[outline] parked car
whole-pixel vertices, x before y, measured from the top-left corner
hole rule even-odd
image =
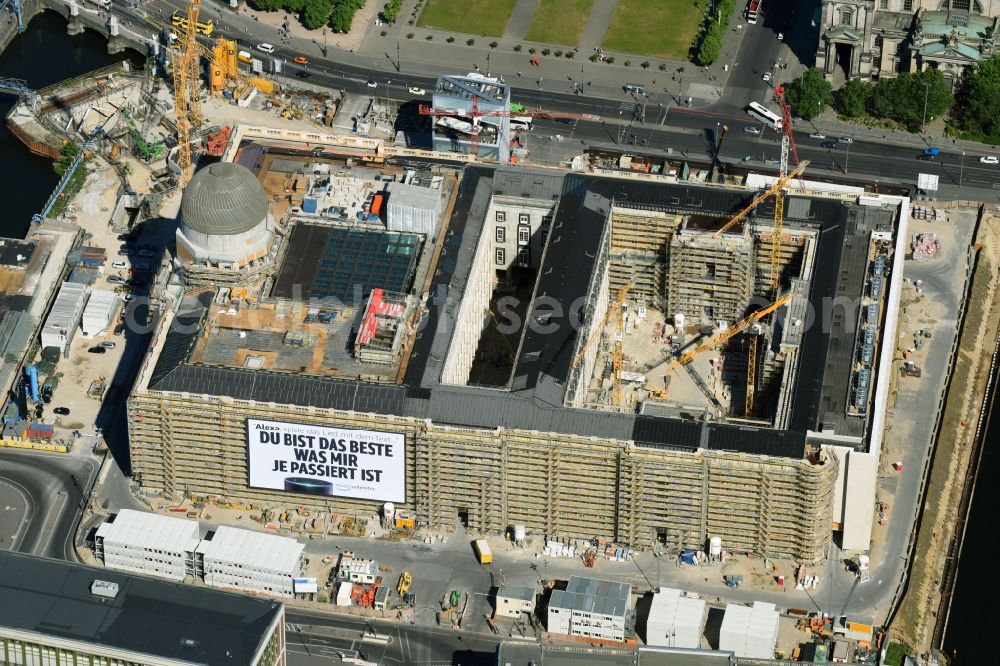
[[[104,348],[99,346],[95,346],[88,349],[88,352],[94,354],[102,354],[106,353],[107,350]]]
[[[821,147],[828,149],[835,149],[839,146],[838,142],[834,141],[826,141],[821,144]]]
[[[126,257],[134,255],[136,251],[134,249],[123,247],[118,250],[117,254],[120,256],[126,256]]]
[[[127,285],[128,281],[125,279],[115,275],[107,276],[107,282],[113,284],[123,285]]]
[[[996,156],[981,156],[980,159],[980,163],[990,165],[996,165],[1000,164],[1000,157]]]
[[[854,141],[852,137],[848,136],[842,136],[838,138],[838,142],[842,143],[843,144],[852,144]]]
[[[777,35],[777,37],[779,41],[783,41],[784,39],[784,37],[783,32],[779,32]]]
[[[811,139],[818,140],[822,140],[826,139],[825,135],[819,132],[813,132],[809,134],[809,138]]]
[[[112,268],[118,270],[126,270],[129,268],[129,264],[124,261],[117,261],[112,263]]]
[[[377,87],[377,83],[373,80],[368,80],[365,85],[369,88],[375,88]]]
[[[138,257],[144,257],[148,258],[156,256],[156,252],[154,250],[146,249],[142,249],[138,251]]]
[[[762,80],[765,82],[770,83],[772,79],[772,73],[768,71],[763,73]]]
[[[299,70],[301,71],[296,72],[296,76],[301,79],[307,79],[311,77],[311,73],[308,72],[303,70]]]
[[[52,410],[56,415],[65,416],[70,415],[70,410],[65,407],[57,407]]]
[[[748,134],[755,135],[761,135],[761,129],[757,127],[753,126],[745,126],[743,131]]]
[[[416,87],[410,87],[408,90],[410,94],[417,95],[426,95],[426,90],[422,88]]]
[[[134,264],[134,268],[137,270],[149,270],[153,267],[149,262],[143,261],[139,261]]]
[[[304,56],[297,56],[292,60],[296,63],[303,66],[308,65],[308,59]]]
[[[98,346],[99,346],[106,349],[113,349],[116,347],[116,343],[111,341],[103,341],[105,342],[101,342]]]

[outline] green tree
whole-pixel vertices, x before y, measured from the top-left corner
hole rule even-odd
[[[871,85],[859,79],[850,79],[834,96],[834,106],[838,113],[846,117],[857,118],[864,114],[871,91]]]
[[[260,11],[265,11],[269,12],[273,11],[277,11],[283,8],[284,2],[283,0],[249,0],[249,3],[253,9]]]
[[[337,32],[346,33],[350,31],[354,16],[357,10],[364,6],[366,0],[335,0],[328,24],[330,28]]]
[[[386,4],[382,13],[384,19],[389,22],[395,22],[402,4],[402,0],[390,0]]]
[[[995,56],[981,62],[966,73],[956,101],[956,113],[961,129],[989,137],[1000,137],[1000,56]]]
[[[905,125],[910,132],[920,131],[923,125],[925,116],[927,122],[943,114],[950,108],[954,101],[950,86],[938,69],[929,69],[922,72],[901,74],[894,79],[880,79],[872,91],[868,103],[869,112],[876,117],[895,120]]]
[[[305,3],[302,14],[302,24],[308,29],[312,30],[320,27],[326,24],[332,9],[332,0],[305,0]]]
[[[710,29],[701,43],[698,53],[698,62],[704,65],[709,65],[715,62],[718,58],[721,52],[722,36],[719,30]]]
[[[808,121],[816,117],[833,102],[832,86],[824,77],[821,71],[815,68],[810,68],[801,76],[795,79],[785,86],[786,97],[794,115]]]

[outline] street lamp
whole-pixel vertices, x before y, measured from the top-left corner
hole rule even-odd
[[[385,96],[386,102],[388,105],[389,95],[389,84],[391,84],[391,80],[387,80],[386,83],[386,94]]]
[[[959,185],[960,189],[962,188],[964,168],[964,158],[966,154],[963,150],[960,165],[960,174]]]
[[[845,158],[844,174],[848,173],[849,159],[851,143],[847,143],[846,160]]]
[[[929,82],[925,82],[925,96],[923,108],[922,124],[921,128],[921,132],[923,134],[926,123],[927,110],[927,106],[929,90]]]

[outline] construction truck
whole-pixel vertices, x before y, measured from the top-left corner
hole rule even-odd
[[[408,571],[404,571],[400,574],[396,589],[398,594],[402,599],[408,592],[412,583],[412,576]]]

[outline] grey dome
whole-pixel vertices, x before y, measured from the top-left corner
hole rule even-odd
[[[266,192],[252,172],[243,166],[227,162],[216,162],[197,172],[184,190],[181,205],[181,221],[183,226],[206,235],[236,235],[252,230],[264,220],[268,212],[268,205]]]

